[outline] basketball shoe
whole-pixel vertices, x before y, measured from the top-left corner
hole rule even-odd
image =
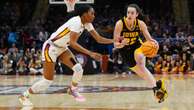
[[[156,87],[153,88],[154,95],[158,101],[158,103],[160,103],[164,101],[168,96],[168,94],[164,84],[164,81],[160,80],[159,79],[156,83]]]

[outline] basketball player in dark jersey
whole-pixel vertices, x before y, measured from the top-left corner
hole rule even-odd
[[[114,32],[114,45],[116,48],[120,48],[121,55],[128,64],[131,70],[135,72],[137,74],[142,78],[148,81],[153,88],[155,96],[159,99],[159,102],[162,102],[167,97],[167,93],[165,88],[164,86],[164,82],[160,80],[158,81],[156,81],[156,80],[150,72],[145,66],[145,57],[141,50],[141,46],[142,42],[140,38],[140,33],[143,33],[144,36],[147,41],[155,41],[153,42],[157,43],[157,41],[153,39],[148,31],[146,24],[142,21],[137,18],[139,14],[143,14],[141,12],[141,10],[138,5],[134,4],[129,4],[127,8],[127,17],[125,17],[117,21]]]

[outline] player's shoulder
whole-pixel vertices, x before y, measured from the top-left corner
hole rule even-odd
[[[141,27],[141,25],[146,25],[144,21],[139,19],[137,19]]]
[[[75,16],[73,17],[67,22],[71,23],[76,24],[76,25],[81,24],[81,18],[79,16]]]
[[[116,22],[116,26],[123,26],[123,22],[122,19],[120,19]]]

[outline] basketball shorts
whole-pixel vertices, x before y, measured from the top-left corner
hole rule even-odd
[[[123,59],[123,60],[125,63],[126,64],[131,68],[135,66],[136,65],[135,56],[136,55],[134,55],[136,50],[139,48],[140,48],[141,44],[139,43],[135,43],[135,44],[128,46],[126,46],[120,49],[121,55]]]
[[[51,62],[56,62],[57,58],[64,52],[69,48],[67,46],[63,47],[59,47],[51,42],[52,41],[47,41],[43,44],[42,53],[42,61]]]

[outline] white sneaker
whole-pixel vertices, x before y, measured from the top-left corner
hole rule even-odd
[[[25,106],[33,106],[33,105],[30,100],[29,97],[26,97],[22,95],[20,97],[19,95],[19,100],[22,105]]]

